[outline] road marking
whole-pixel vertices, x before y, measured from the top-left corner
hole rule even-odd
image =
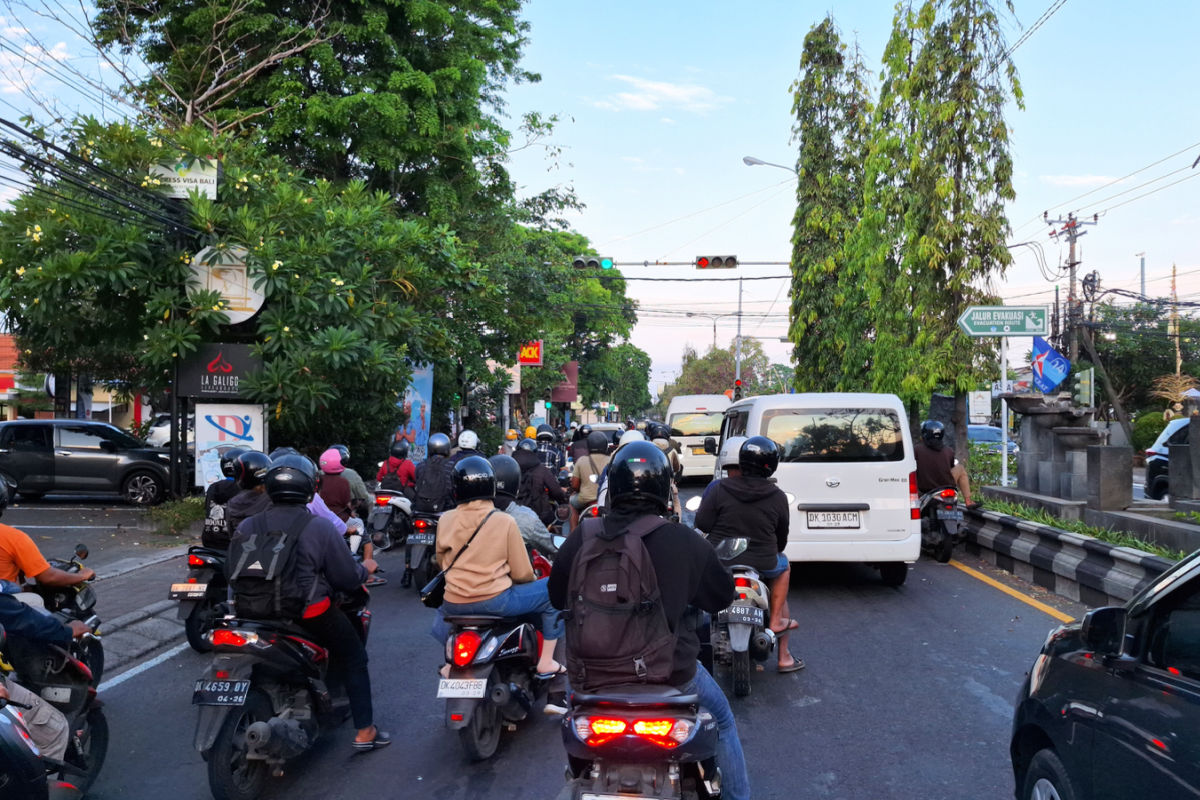
[[[949,564],[975,578],[1031,606],[1064,623],[1074,622],[1074,617],[1068,615],[988,576],[955,560],[951,560]]]
[[[185,641],[154,658],[144,662],[121,674],[104,682],[98,687],[98,691],[106,691],[174,657],[188,648],[189,644]]]

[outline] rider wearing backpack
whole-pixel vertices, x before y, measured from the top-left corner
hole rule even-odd
[[[357,750],[370,750],[389,745],[391,738],[374,724],[366,648],[351,622],[335,601],[337,593],[356,591],[377,568],[375,561],[368,559],[356,564],[341,536],[330,521],[312,514],[305,507],[316,491],[317,470],[308,458],[288,454],[274,460],[263,481],[272,507],[241,522],[231,542],[226,568],[238,613],[294,621],[332,652],[332,668],[342,675],[357,733],[352,745]]]
[[[719,728],[717,759],[722,773],[723,797],[732,800],[749,799],[749,781],[732,711],[721,689],[699,662],[698,614],[690,606],[713,614],[727,607],[735,595],[734,581],[706,540],[689,527],[662,519],[670,501],[671,470],[665,455],[651,442],[628,443],[615,454],[608,468],[609,505],[606,517],[584,520],[559,549],[549,581],[550,602],[566,612],[566,652],[569,677],[574,691],[587,691],[597,681],[601,687],[617,683],[660,682],[699,696],[701,705],[712,714]],[[657,621],[660,613],[673,640],[665,665]],[[616,558],[632,569],[611,569]],[[631,632],[641,628],[642,641],[633,640]]]
[[[428,458],[416,469],[414,511],[432,513],[440,512],[454,507],[455,503],[451,481],[452,465],[449,460],[451,445],[449,437],[442,433],[436,433],[429,437],[427,447]]]
[[[513,456],[521,470],[521,479],[517,494],[517,501],[533,510],[545,525],[554,520],[556,504],[568,501],[566,493],[558,483],[555,476],[545,467],[536,442],[526,437],[520,442]]]
[[[391,442],[389,456],[381,466],[376,476],[376,481],[381,489],[403,491],[412,499],[410,490],[416,485],[416,471],[415,466],[409,458],[409,443],[405,440],[401,439]]]

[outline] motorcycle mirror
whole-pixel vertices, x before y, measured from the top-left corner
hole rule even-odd
[[[82,560],[87,558],[89,554],[88,546],[82,543],[77,544],[74,552],[77,557]]]
[[[566,541],[566,537],[561,535],[552,535],[552,541],[556,548],[561,548]]]
[[[746,551],[748,544],[748,540],[743,537],[736,537],[738,538],[724,539],[713,547],[718,557],[723,561],[729,561],[739,556]]]
[[[688,499],[685,504],[686,509],[693,512],[697,511],[701,503],[701,496],[697,495]]]

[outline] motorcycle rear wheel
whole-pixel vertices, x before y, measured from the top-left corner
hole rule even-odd
[[[73,784],[82,794],[86,793],[94,782],[104,764],[109,743],[109,730],[107,720],[101,708],[92,708],[85,717],[77,735],[72,734],[68,746],[67,760],[84,768],[85,775],[61,773],[60,778]]]
[[[750,684],[751,662],[749,651],[732,652],[732,679],[734,696],[745,697],[750,693]]]
[[[212,651],[212,645],[204,636],[205,632],[211,629],[214,615],[214,604],[206,598],[198,603],[189,614],[185,621],[185,630],[187,641],[193,650],[200,653],[206,653]]]
[[[952,556],[954,543],[953,538],[943,533],[943,538],[934,548],[934,558],[939,563],[948,563]]]
[[[222,724],[212,748],[208,754],[208,773],[210,788],[215,800],[256,800],[264,791],[270,776],[270,768],[265,761],[247,759],[246,731],[253,722],[271,720],[272,708],[269,699],[260,691],[252,689],[242,707],[232,709]]]
[[[474,761],[483,761],[494,755],[498,747],[502,727],[500,708],[489,699],[492,687],[498,682],[494,671],[489,678],[484,698],[480,700],[471,718],[470,724],[459,731],[461,743],[468,757]]]

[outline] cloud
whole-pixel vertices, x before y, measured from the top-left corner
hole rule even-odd
[[[660,119],[661,123],[668,125],[673,125],[677,124],[675,120],[669,117],[664,117]]]
[[[632,91],[618,92],[603,100],[598,101],[594,104],[601,109],[613,111],[652,111],[668,108],[695,113],[702,113],[713,110],[725,104],[732,102],[732,98],[720,96],[707,87],[694,84],[680,84],[658,81],[652,81],[628,75],[613,75],[612,79],[628,85]]]
[[[1104,185],[1116,181],[1116,177],[1101,175],[1039,175],[1039,181],[1053,186],[1068,187],[1091,187]]]
[[[0,94],[28,94],[41,77],[47,61],[63,62],[71,58],[66,42],[58,42],[49,50],[30,44],[24,46],[22,52],[18,54],[7,51],[0,51]]]

